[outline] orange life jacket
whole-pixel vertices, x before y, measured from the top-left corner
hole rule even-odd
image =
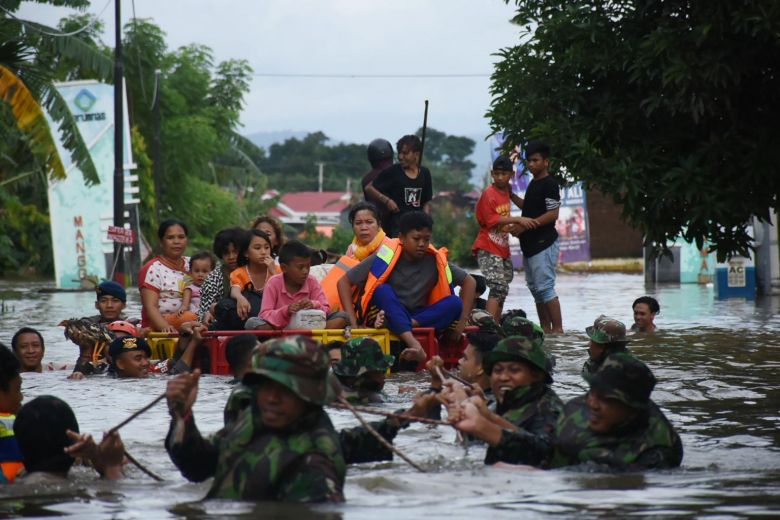
[[[15,415],[6,413],[0,413],[0,473],[0,482],[6,481],[12,483],[18,473],[24,469],[21,453],[14,435],[13,426]]]
[[[349,269],[360,263],[357,259],[344,255],[336,262],[326,275],[320,282],[324,292],[328,300],[331,312],[333,312],[341,310],[341,304],[337,286],[338,281],[342,278]]]
[[[362,298],[360,303],[359,314],[367,312],[370,302],[377,287],[386,281],[404,251],[398,239],[392,239],[381,245],[377,251],[365,284]],[[452,274],[447,261],[448,250],[444,247],[437,249],[429,244],[427,253],[435,256],[438,276],[437,282],[428,295],[427,304],[430,305],[452,294]]]

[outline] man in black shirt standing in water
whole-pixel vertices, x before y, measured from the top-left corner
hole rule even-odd
[[[560,305],[555,289],[556,267],[559,249],[558,236],[555,226],[560,206],[560,191],[558,182],[548,173],[550,149],[548,145],[540,141],[529,141],[525,148],[526,165],[533,177],[525,193],[524,199],[512,193],[511,200],[522,209],[522,216],[533,219],[538,226],[523,231],[519,236],[527,285],[534,298],[541,326],[546,333],[563,333]]]
[[[432,184],[430,171],[424,167],[420,166],[420,158],[422,151],[422,141],[415,135],[405,135],[397,143],[397,148],[399,163],[389,167],[380,173],[378,177],[365,188],[365,193],[381,203],[390,213],[388,225],[384,230],[389,238],[398,237],[400,217],[404,214],[411,211],[423,211],[430,214],[430,201],[432,197]]]

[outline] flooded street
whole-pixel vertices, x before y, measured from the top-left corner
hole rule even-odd
[[[602,312],[631,324],[631,302],[645,293],[655,296],[661,304],[657,335],[633,338],[630,349],[653,370],[659,382],[653,396],[681,435],[685,455],[680,470],[621,475],[587,474],[563,470],[526,472],[484,467],[482,447],[463,448],[455,443],[453,429],[416,424],[398,434],[396,445],[429,471],[423,475],[401,461],[349,467],[345,491],[346,505],[306,507],[219,501],[201,502],[209,483],[193,484],[182,478],[164,451],[163,442],[169,424],[164,403],[127,425],[121,432],[127,451],[166,480],[158,484],[131,466],[127,471],[129,478],[117,483],[102,482],[87,469],[74,468],[72,483],[42,488],[22,484],[0,488],[0,518],[19,516],[72,516],[78,518],[221,518],[265,516],[271,518],[528,518],[576,515],[739,518],[749,516],[780,516],[780,300],[776,297],[753,302],[716,300],[712,286],[674,285],[645,288],[641,275],[607,274],[559,276],[558,286],[566,334],[548,338],[547,347],[557,358],[555,390],[564,401],[586,391],[579,374],[586,357],[584,329]],[[24,375],[23,389],[25,401],[42,394],[53,394],[67,401],[75,411],[82,431],[98,435],[156,397],[165,388],[164,376],[136,382],[96,377],[83,381],[66,381],[67,371]],[[0,296],[5,310],[0,316],[0,341],[9,346],[13,331],[24,325],[35,327],[45,335],[46,361],[74,363],[78,347],[65,341],[57,323],[63,319],[94,314],[94,293],[38,293],[45,284],[24,285],[0,280]],[[222,409],[231,387],[227,377],[203,376],[194,415],[202,433],[214,432],[222,426]],[[400,385],[414,384],[422,388],[429,384],[421,373],[390,377],[386,390],[390,401],[383,406],[393,411],[410,396],[397,394]],[[521,273],[513,283],[507,308],[523,307],[533,320],[537,317]],[[337,428],[358,424],[346,411],[330,410]],[[129,316],[140,315],[138,292],[130,289]]]

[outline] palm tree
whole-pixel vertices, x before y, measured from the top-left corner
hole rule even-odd
[[[67,175],[45,116],[44,109],[58,125],[63,137],[63,145],[71,154],[72,160],[83,173],[86,182],[90,184],[100,182],[90,155],[65,101],[54,87],[53,83],[57,78],[57,65],[64,60],[92,73],[95,78],[108,81],[112,79],[112,60],[108,54],[77,35],[18,18],[5,6],[0,13],[0,99],[5,102],[4,110],[10,109],[11,117],[0,123],[5,125],[9,119],[14,122],[36,164],[51,179],[62,179]],[[56,4],[81,9],[88,5],[87,0],[58,0]],[[0,169],[0,186],[18,177],[18,172],[9,178]],[[78,17],[86,21],[90,21],[90,16]],[[6,164],[14,165],[14,161],[5,160]],[[11,9],[18,9],[18,1]],[[9,158],[6,153],[0,160]]]

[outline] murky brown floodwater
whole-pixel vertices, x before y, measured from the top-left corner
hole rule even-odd
[[[645,288],[641,276],[614,274],[560,276],[558,286],[567,334],[549,339],[549,348],[557,357],[556,391],[565,400],[585,391],[578,373],[585,358],[583,329],[601,312],[631,322],[631,301],[648,291],[661,301],[660,333],[633,341],[632,350],[652,368],[660,381],[653,396],[681,433],[686,454],[680,470],[626,475],[583,474],[564,471],[516,472],[482,466],[483,448],[466,451],[455,444],[451,428],[416,425],[400,433],[396,442],[408,455],[432,471],[420,475],[401,461],[349,467],[346,491],[348,503],[338,506],[300,507],[220,501],[201,502],[209,483],[191,484],[182,478],[169,460],[162,445],[169,419],[163,404],[121,430],[128,451],[167,480],[159,485],[131,467],[128,479],[117,483],[101,482],[84,469],[76,469],[71,483],[44,488],[21,484],[0,489],[0,517],[27,516],[70,516],[78,518],[219,518],[263,515],[270,518],[418,518],[422,517],[475,518],[526,518],[582,515],[735,518],[749,516],[780,516],[780,299],[772,298],[755,302],[714,300],[713,288],[692,285]],[[45,393],[65,399],[74,409],[83,430],[97,434],[125,418],[164,389],[164,377],[132,382],[97,377],[80,383],[65,380],[66,373],[26,374],[23,387],[26,400]],[[57,324],[61,319],[93,313],[93,293],[38,294],[41,283],[32,286],[0,281],[0,297],[8,309],[0,315],[0,341],[10,345],[11,334],[23,324],[41,329],[47,341],[46,360],[73,362],[77,347],[66,343]],[[225,377],[204,376],[194,413],[202,432],[216,431],[221,425],[223,405],[230,389]],[[406,400],[397,394],[398,384],[427,384],[421,375],[394,376],[388,385],[391,410]],[[520,275],[511,287],[510,304],[536,313]],[[338,428],[357,423],[347,412],[334,411],[332,415]],[[140,312],[137,292],[131,291],[130,315]]]

